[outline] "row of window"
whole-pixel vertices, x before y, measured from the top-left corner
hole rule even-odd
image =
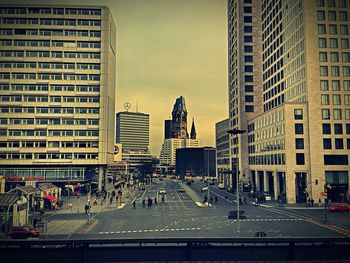
[[[348,19],[348,15],[346,11],[339,11],[338,14],[338,20],[337,17],[337,13],[335,10],[331,10],[327,12],[327,19],[330,21],[338,21],[336,20],[343,21],[347,21]],[[325,21],[326,19],[326,12],[322,10],[318,10],[317,13],[317,20],[320,21]]]
[[[328,31],[326,30],[327,28],[325,24],[318,24],[318,33],[321,34],[330,34],[334,35],[338,34],[338,25],[334,24],[332,24],[328,25]],[[339,26],[339,34],[342,35],[348,35],[348,25],[344,25],[342,24],[340,25]]]
[[[319,61],[322,62],[326,62],[330,61],[331,62],[338,62],[340,61],[339,57],[339,53],[337,52],[329,52],[327,55],[327,52],[319,52]],[[341,55],[341,61],[344,63],[349,63],[350,61],[350,52],[342,52]]]
[[[72,107],[23,107],[0,107],[0,113],[26,113],[53,114],[99,114],[99,108],[96,108]]]
[[[11,160],[24,159],[29,160],[34,158],[35,159],[87,159],[98,159],[98,154],[90,153],[46,153],[33,153],[35,154],[29,153],[22,154],[16,153],[0,153],[0,160]]]
[[[7,58],[16,57],[24,57],[45,58],[72,58],[91,59],[100,59],[101,55],[100,53],[82,52],[74,52],[48,51],[0,51],[0,57],[9,57]]]
[[[335,105],[340,105],[342,104],[341,99],[342,96],[339,94],[333,94],[332,97],[332,104]],[[330,105],[330,95],[326,94],[321,94],[321,105]],[[350,105],[350,94],[344,94],[343,97],[344,98],[343,103],[345,105]]]
[[[343,80],[342,85],[343,86],[341,89],[341,81],[339,80],[332,80],[331,83],[331,87],[333,91],[341,91],[339,90],[349,91],[350,89],[350,80]],[[320,80],[320,89],[323,91],[327,91],[330,89],[329,84],[330,81],[326,80]]]
[[[51,85],[45,84],[0,84],[0,90],[27,91],[48,91],[49,89],[52,91],[66,91],[87,92],[99,92],[100,90],[100,86],[96,85],[69,85],[49,84]]]
[[[337,135],[339,135],[343,134],[343,124],[339,123],[335,123],[333,127],[334,127],[333,133]],[[322,130],[323,134],[332,134],[331,128],[331,124],[327,123],[323,123],[322,126]],[[345,127],[346,134],[350,134],[350,124],[346,124]]]
[[[1,96],[0,94],[0,102],[54,102],[59,103],[57,102],[72,103],[99,103],[100,100],[99,97],[93,96],[46,96],[24,95],[13,95],[9,96],[5,95]]]
[[[83,70],[100,70],[100,64],[98,63],[58,63],[30,62],[11,62],[0,61],[0,68],[32,68],[36,69],[37,67],[40,69],[67,69],[76,70],[74,69]]]
[[[40,125],[46,124],[45,125],[94,125],[99,125],[99,119],[86,119],[60,118],[35,118],[37,119],[31,118],[0,118],[0,125],[5,125],[9,124],[12,125],[31,125],[35,124]]]
[[[0,79],[15,79],[22,80],[27,79],[34,80],[38,79],[39,80],[62,80],[77,81],[81,80],[92,81],[100,81],[100,75],[98,74],[74,74],[46,73],[0,73]]]
[[[101,31],[87,30],[74,30],[52,29],[1,29],[0,31],[0,35],[17,35],[44,36],[69,36],[90,37],[94,37],[98,38],[101,37]]]
[[[325,7],[327,3],[327,7],[336,8],[334,7],[342,8],[346,8],[348,7],[347,0],[316,0],[316,6],[319,7]]]
[[[60,148],[58,147],[67,148],[98,148],[98,141],[81,141],[77,142],[71,141],[40,141],[0,141],[0,148],[31,148]]]
[[[96,9],[74,8],[50,8],[44,7],[46,8],[34,7],[23,8],[17,7],[4,7],[0,8],[0,14],[46,14],[65,15],[63,14],[70,15],[92,15],[99,16],[101,15],[101,11],[100,9]]]
[[[270,154],[266,155],[254,156],[249,157],[248,162],[249,160],[249,165],[285,165],[285,154]]]
[[[328,41],[328,47],[333,48],[338,48],[339,45],[338,44],[339,41],[338,38],[329,38]],[[349,39],[347,38],[341,38],[340,41],[340,47],[343,49],[349,49]],[[318,44],[319,48],[327,48],[327,38],[319,38],[318,40]]]
[[[343,118],[343,113],[342,109],[333,109],[333,116],[332,114],[333,120],[342,120]],[[321,116],[322,120],[330,120],[331,118],[331,110],[329,109],[321,109]],[[344,119],[346,120],[350,120],[350,109],[344,109]]]
[[[337,66],[320,66],[320,76],[340,76],[340,68],[342,68],[342,76],[347,77],[349,77],[350,75],[350,66],[345,66],[341,67]],[[329,67],[330,69],[330,75],[329,72]]]
[[[324,138],[323,141],[323,149],[327,150],[328,149],[344,149],[344,139],[342,138],[335,138],[334,141],[334,147],[332,147],[332,139],[330,138]],[[346,148],[350,150],[350,139],[346,139],[346,144],[347,142]]]
[[[101,48],[101,46],[100,42],[82,41],[69,41],[47,40],[14,40],[8,39],[4,40],[0,40],[0,46],[16,46],[37,47],[58,47],[79,48]]]
[[[69,26],[101,26],[101,20],[76,19],[62,19],[34,18],[2,18],[1,24],[19,24],[23,25],[27,24],[42,25],[48,25]]]
[[[0,129],[0,136],[99,136],[99,130],[15,130],[9,129],[8,131],[5,129]]]

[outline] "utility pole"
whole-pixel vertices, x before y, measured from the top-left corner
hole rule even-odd
[[[240,210],[239,203],[239,176],[238,157],[238,150],[236,150],[236,196],[237,222],[237,237],[241,236],[240,235],[240,213],[239,208]],[[227,133],[230,134],[235,135],[236,141],[236,146],[238,143],[238,134],[242,134],[246,132],[245,130],[234,129],[232,130],[228,130]],[[233,168],[232,171],[233,173]],[[236,149],[238,149],[237,147]]]

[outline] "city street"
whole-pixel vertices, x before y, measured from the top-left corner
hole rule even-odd
[[[159,181],[155,184],[146,187],[144,191],[139,191],[136,196],[136,208],[132,204],[132,200],[122,209],[102,209],[92,215],[93,223],[87,227],[66,234],[52,233],[47,238],[115,238],[190,237],[237,237],[237,220],[228,218],[228,212],[236,209],[235,196],[214,186],[210,186],[210,196],[218,196],[218,202],[209,207],[199,207],[186,192],[178,192],[179,187],[184,184],[178,180],[163,179],[165,181]],[[263,206],[248,204],[241,207],[247,219],[240,219],[240,237],[255,237],[257,232],[264,232],[267,237],[341,237],[350,236],[349,213],[332,214],[328,213],[327,218],[328,222],[324,224],[324,211],[322,207],[316,207],[308,208],[297,206],[280,207],[266,202]],[[200,190],[207,185],[195,181],[190,187],[203,201],[204,197]],[[86,220],[86,215],[82,214],[78,215],[63,214],[57,216],[79,220]],[[164,188],[166,192],[163,203],[159,188]],[[148,207],[147,198],[153,199],[152,207]],[[144,208],[141,202],[146,199]],[[154,203],[155,196],[158,204]],[[186,190],[188,186],[182,188]]]

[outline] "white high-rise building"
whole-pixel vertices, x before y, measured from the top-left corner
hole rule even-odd
[[[172,138],[168,138],[170,139],[165,139],[163,144],[162,147],[160,155],[160,164],[163,165],[168,165],[175,166],[176,164],[176,149],[181,148],[185,148],[200,147],[200,140],[196,139],[190,139]]]
[[[105,175],[105,169],[109,163],[113,163],[115,98],[116,78],[116,28],[110,10],[104,6],[70,6],[66,5],[38,6],[29,5],[23,6],[2,6],[0,8],[1,19],[0,24],[0,93],[0,174],[13,178],[35,178],[39,180],[52,181],[76,180],[80,181],[89,180],[95,176],[98,170],[99,185],[101,188]]]

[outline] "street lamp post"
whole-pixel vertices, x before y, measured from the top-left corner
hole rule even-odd
[[[239,219],[240,221],[239,206],[239,183],[238,185],[239,180],[239,176],[238,159],[238,151],[236,151],[236,199],[237,217],[237,237],[241,236],[240,235],[240,224]],[[238,142],[238,134],[242,134],[246,132],[246,130],[232,129],[234,130],[228,130],[227,133],[230,134],[235,135],[236,141],[236,146]],[[233,173],[233,168],[232,171]]]
[[[209,188],[210,184],[209,183],[209,150],[206,152],[208,152],[207,157],[207,185],[208,195],[207,193],[208,199],[207,198],[208,208],[209,206],[209,194],[210,196]]]

